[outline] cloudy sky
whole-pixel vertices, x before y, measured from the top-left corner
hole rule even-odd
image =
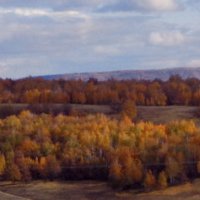
[[[31,75],[58,74],[63,73],[105,71],[129,69],[152,69],[187,66],[192,67],[200,66],[200,0],[0,0],[0,77],[5,77],[18,78]]]

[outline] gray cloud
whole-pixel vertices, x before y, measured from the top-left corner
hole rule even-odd
[[[5,77],[19,77],[32,75],[62,73],[66,72],[97,71],[143,68],[176,67],[186,65],[192,66],[199,64],[200,43],[199,38],[200,28],[197,26],[200,15],[197,11],[192,10],[191,4],[189,9],[181,10],[179,5],[184,5],[187,9],[187,1],[170,1],[161,5],[158,0],[137,0],[133,1],[123,0],[95,0],[91,1],[87,0],[64,1],[43,0],[45,1],[33,0],[26,1],[18,0],[0,0],[0,26],[1,30],[0,37],[0,76]]]
[[[114,11],[161,11],[159,12],[168,11],[174,11],[183,8],[183,5],[177,2],[179,1],[175,0],[161,0],[163,1],[157,0],[120,0],[113,2],[110,4],[102,4],[102,6],[97,8],[100,11],[105,11],[103,12]]]
[[[166,11],[175,10],[181,7],[181,0],[161,0],[163,1],[157,0],[55,0],[42,0],[44,1],[38,0],[0,0],[0,5],[3,7],[9,7],[42,8],[48,8],[50,7],[55,10],[81,9],[91,10],[108,11],[126,11],[139,9],[140,10],[162,11]]]

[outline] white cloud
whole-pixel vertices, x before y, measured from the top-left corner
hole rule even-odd
[[[0,8],[0,14],[12,14],[24,16],[28,17],[29,16],[44,16],[48,15],[49,11],[47,10],[38,9],[24,8],[9,8],[11,9]]]
[[[43,9],[25,8],[21,8],[15,7],[17,8],[0,8],[0,15],[6,15],[11,14],[24,17],[44,17],[59,18],[57,19],[69,17],[76,18],[88,18],[88,15],[80,11],[74,10],[72,10],[56,11],[49,9]]]
[[[25,9],[17,8],[12,11],[17,15],[30,16],[43,16],[48,15],[48,12],[44,10],[38,9]]]
[[[173,32],[152,32],[149,37],[149,42],[154,45],[170,46],[179,45],[185,42],[185,37],[181,32],[177,31]]]
[[[1,27],[0,42],[1,47],[0,54],[0,77],[20,77],[28,75],[41,74],[86,71],[94,70],[98,71],[118,69],[129,68],[150,68],[173,67],[186,65],[191,66],[197,66],[199,61],[192,58],[198,58],[200,45],[199,36],[199,28],[197,24],[200,15],[189,10],[184,10],[181,12],[163,12],[179,9],[179,5],[186,0],[84,0],[42,0],[30,0],[25,2],[25,0],[9,0],[12,4],[5,0],[0,0],[0,2],[4,1],[7,6],[0,4],[0,29]],[[168,46],[173,48],[166,48]]]
[[[194,59],[190,61],[188,65],[191,67],[200,67],[200,59]]]
[[[64,11],[61,11],[53,12],[49,15],[52,17],[61,18],[69,18],[67,17],[76,18],[81,18],[86,19],[90,18],[89,14],[87,14],[83,12],[75,10],[68,10]]]
[[[177,10],[179,7],[178,2],[177,4],[176,0],[136,0],[137,5],[142,8],[146,10],[163,11],[170,11]]]

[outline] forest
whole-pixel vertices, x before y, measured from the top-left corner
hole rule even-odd
[[[6,79],[0,79],[0,104],[25,104],[30,105],[32,109],[25,110],[17,114],[6,115],[0,119],[0,180],[21,181],[27,182],[40,179],[45,180],[83,180],[88,179],[108,181],[113,187],[122,189],[131,188],[142,188],[149,190],[156,188],[163,188],[198,177],[200,173],[200,128],[193,120],[172,121],[166,124],[156,124],[141,121],[134,124],[133,120],[137,113],[135,105],[152,106],[183,105],[200,106],[200,80],[193,78],[184,80],[178,76],[172,76],[168,81],[155,80],[150,81],[140,80],[111,80],[100,82],[94,79],[90,79],[86,82],[79,80],[46,80],[39,78],[28,78],[16,80]],[[55,104],[70,104],[109,105],[116,108],[117,117],[100,114],[88,114],[80,115],[71,111],[70,113],[59,112],[55,114],[49,112],[45,114],[41,112],[35,112],[40,104],[50,107]],[[1,115],[5,114],[1,108]]]
[[[147,189],[160,188],[164,188],[168,186],[186,181],[199,175],[200,171],[200,131],[193,121],[176,121],[163,125],[155,125],[149,122],[144,122],[134,123],[125,115],[119,119],[112,119],[102,114],[85,116],[83,117],[59,115],[55,116],[48,114],[35,115],[28,111],[23,111],[17,116],[14,115],[0,120],[0,174],[1,180],[26,181],[41,179],[50,180],[58,179],[67,180],[80,180],[84,179],[107,180],[114,187],[125,189],[131,187],[139,187]]]
[[[41,103],[48,104],[46,103],[79,104],[90,104],[94,105],[98,104],[111,105],[117,105],[122,103],[127,100],[131,100],[137,105],[154,106],[177,105],[191,105],[200,106],[200,80],[193,78],[183,79],[177,75],[170,77],[168,81],[154,80],[150,81],[144,80],[125,80],[121,81],[117,80],[110,80],[101,82],[94,79],[90,79],[85,82],[81,80],[45,80],[41,78],[28,78],[16,80],[6,79],[0,79],[0,103],[19,103],[36,104]]]

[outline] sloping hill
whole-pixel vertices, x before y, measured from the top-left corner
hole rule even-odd
[[[183,79],[193,77],[200,79],[200,67],[198,68],[171,68],[167,69],[147,70],[130,70],[114,71],[106,72],[86,73],[77,73],[69,74],[51,75],[41,76],[41,77],[49,80],[56,79],[62,79],[66,80],[75,79],[88,80],[89,78],[93,78],[102,81],[110,79],[124,80],[133,79],[141,80],[142,79],[149,80],[158,79],[165,80],[169,79],[170,76],[179,74]]]

